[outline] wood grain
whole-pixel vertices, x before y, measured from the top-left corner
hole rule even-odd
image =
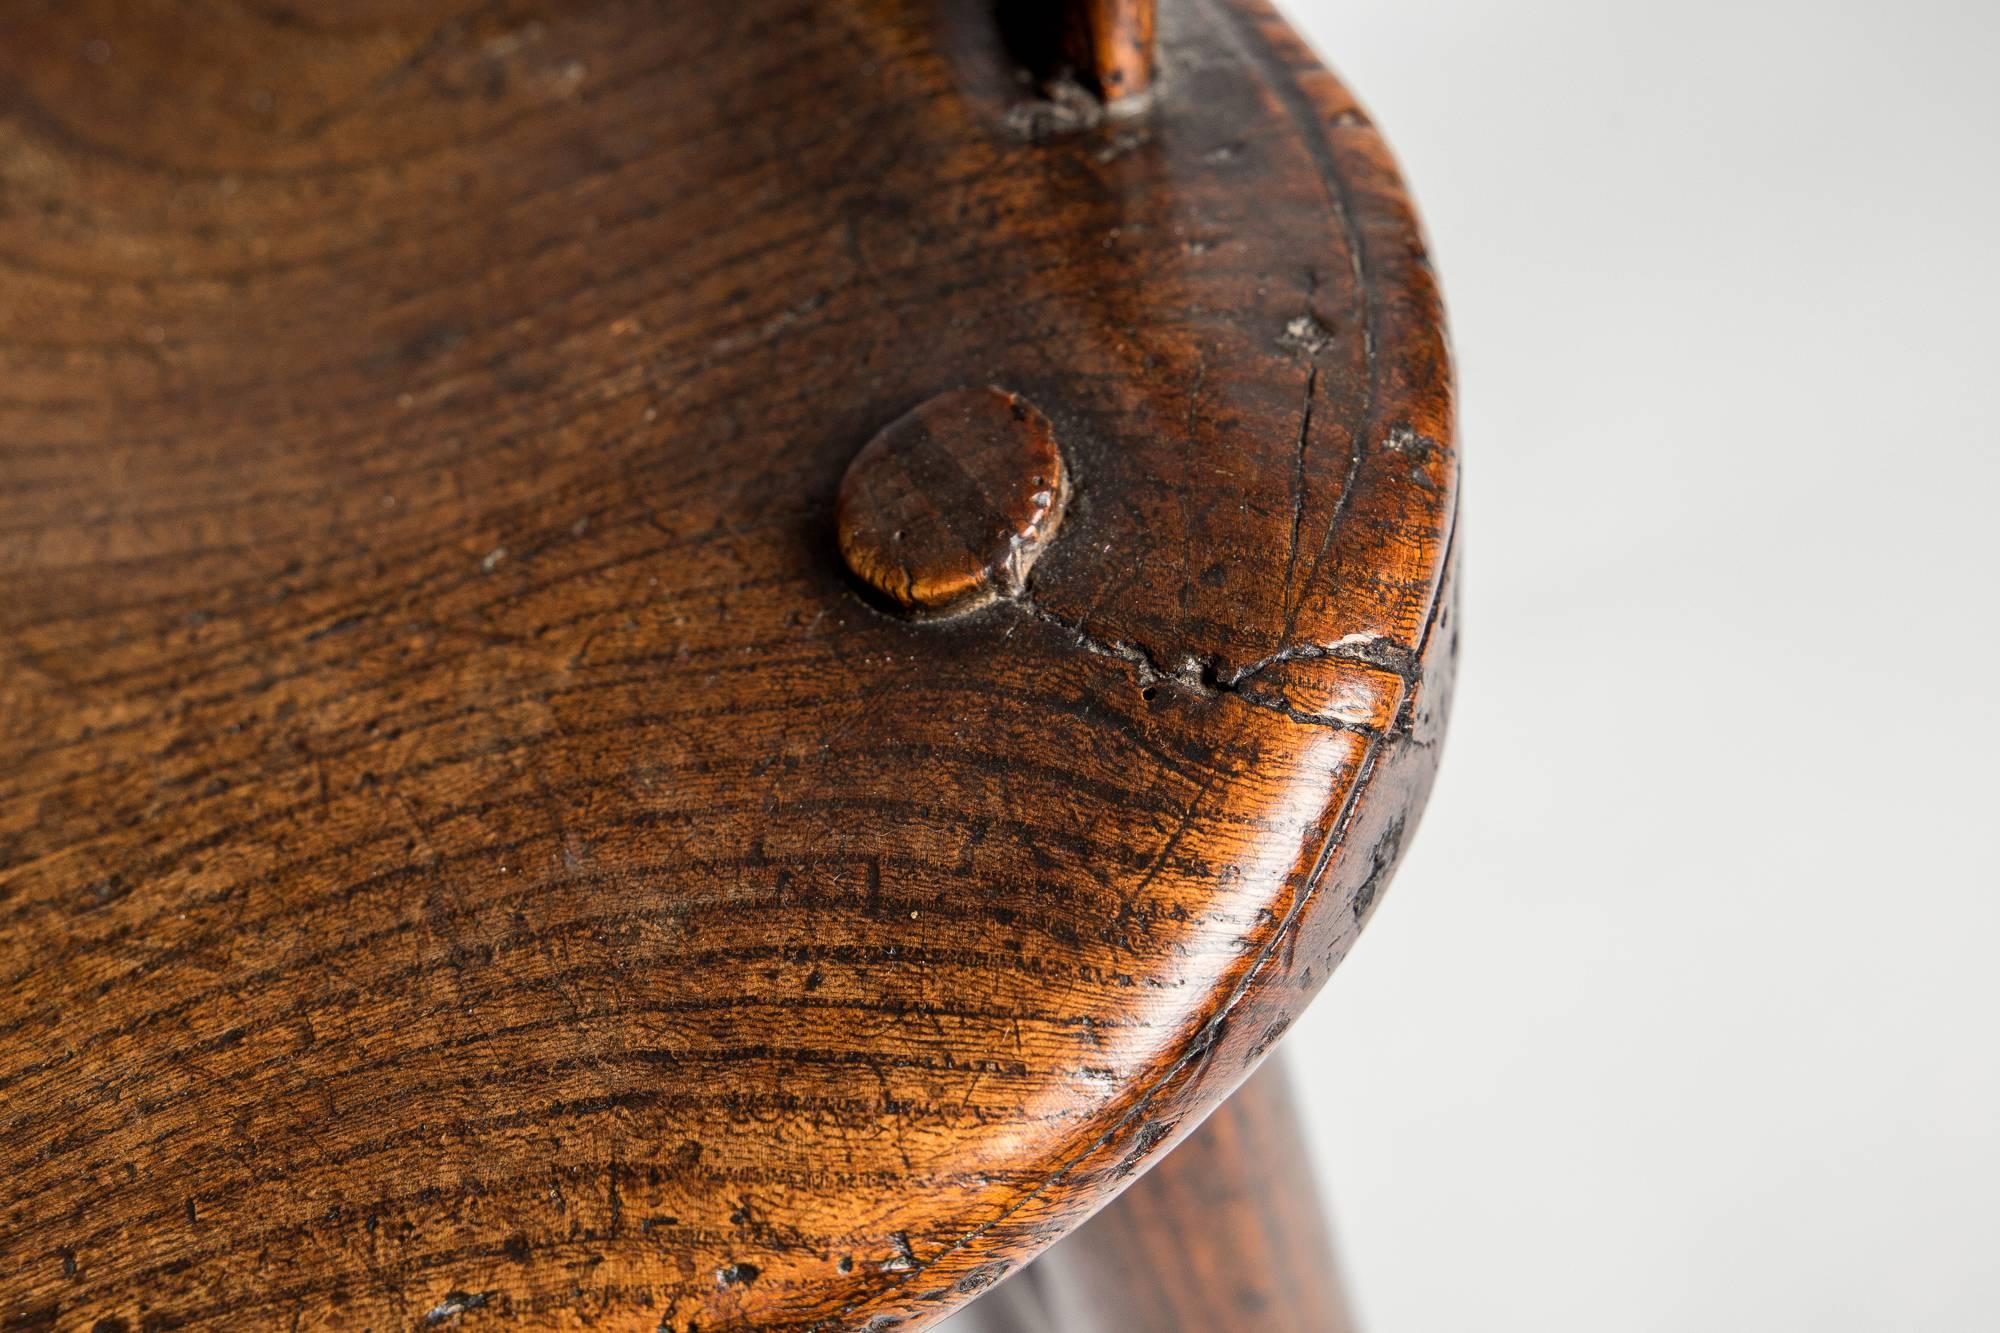
[[[849,464],[837,496],[835,519],[838,544],[848,567],[881,604],[905,614],[933,617],[975,610],[1000,597],[1022,597],[1035,561],[1058,530],[1069,491],[1066,470],[1048,419],[1019,395],[991,387],[948,391],[919,405],[877,434]]]
[[[1086,71],[1099,95],[1111,103],[1148,94],[1152,85],[1157,5],[1156,0],[1068,0],[1078,65]]]
[[[1455,458],[1443,322],[1422,240],[1383,141],[1342,88],[1261,4],[1190,0],[1159,15],[1165,80],[1144,119],[1082,124],[1026,97],[986,8],[901,0],[698,3],[127,6],[101,1],[0,10],[0,1318],[22,1328],[569,1326],[802,1330],[918,1328],[973,1297],[1119,1191],[1252,1068],[1353,943],[1423,805],[1449,692]],[[856,595],[833,541],[834,494],[855,451],[914,405],[961,385],[1006,384],[1047,413],[1073,472],[1070,511],[1023,594],[943,625],[883,616]]]
[[[1111,1205],[1036,1260],[1028,1272],[1047,1318],[1042,1328],[1081,1333],[1354,1333],[1352,1322],[1314,1182],[1306,1139],[1280,1058],[1265,1063],[1185,1141]]]

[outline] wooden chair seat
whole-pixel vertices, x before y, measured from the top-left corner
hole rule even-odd
[[[0,17],[0,1287],[8,1328],[421,1327],[480,1320],[674,1330],[918,1328],[965,1303],[1106,1203],[1243,1081],[1346,952],[1375,902],[1427,792],[1450,674],[1454,434],[1443,322],[1419,230],[1381,138],[1350,97],[1260,0],[1187,0],[1162,10],[1155,86],[1117,114],[1022,80],[1012,39],[984,5],[737,0],[662,5],[232,4],[196,16],[95,1]],[[845,494],[856,455],[916,410]]]

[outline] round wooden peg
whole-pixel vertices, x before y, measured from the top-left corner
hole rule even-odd
[[[1023,592],[1031,567],[1053,535],[1062,516],[1069,484],[1049,420],[1019,395],[990,387],[954,390],[928,400],[877,433],[851,461],[839,493],[836,521],[839,547],[851,572],[890,608],[914,617],[954,616]]]

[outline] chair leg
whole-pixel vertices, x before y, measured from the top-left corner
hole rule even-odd
[[[1316,1193],[1300,1124],[1285,1072],[1275,1058],[1261,1068],[1191,1136],[1108,1208],[1037,1260],[1025,1273],[1049,1311],[1051,1328],[1072,1333],[1353,1333],[1327,1227]]]

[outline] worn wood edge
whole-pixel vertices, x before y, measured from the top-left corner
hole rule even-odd
[[[1236,35],[1267,76],[1267,86],[1314,154],[1335,213],[1363,256],[1361,280],[1372,312],[1370,338],[1374,398],[1369,415],[1369,444],[1393,449],[1397,432],[1412,432],[1441,451],[1445,482],[1434,496],[1413,483],[1404,489],[1405,516],[1414,523],[1436,514],[1428,607],[1416,642],[1343,653],[1341,644],[1303,644],[1277,654],[1329,694],[1360,670],[1390,662],[1402,680],[1388,729],[1370,732],[1360,772],[1322,813],[1327,831],[1316,854],[1295,865],[1273,910],[1275,921],[1244,964],[1216,988],[1219,999],[1203,1007],[1179,1049],[1107,1110],[1105,1127],[995,1218],[895,1276],[896,1284],[843,1305],[834,1322],[813,1328],[921,1328],[957,1308],[1110,1203],[1217,1108],[1261,1062],[1350,947],[1380,898],[1427,801],[1447,716],[1456,655],[1457,470],[1454,392],[1444,310],[1422,229],[1388,145],[1350,93],[1265,0],[1203,0]],[[1327,965],[1297,981],[1291,974],[1300,955],[1324,957]]]
[[[1288,876],[1284,909],[1218,1004],[1209,1006],[1175,1056],[1113,1107],[1112,1122],[994,1220],[974,1229],[944,1250],[912,1262],[901,1288],[928,1276],[936,1285],[899,1301],[894,1288],[847,1304],[840,1316],[871,1316],[866,1324],[811,1324],[815,1331],[862,1327],[876,1333],[905,1326],[926,1328],[1052,1245],[1105,1207],[1202,1124],[1261,1063],[1330,973],[1330,965],[1298,983],[1284,973],[1301,953],[1337,962],[1352,945],[1380,897],[1421,814],[1436,764],[1441,726],[1421,735],[1414,720],[1420,711],[1443,709],[1451,675],[1451,651],[1443,633],[1451,602],[1448,594],[1437,599],[1427,626],[1422,676],[1399,710],[1398,729],[1370,739],[1362,770],[1329,813],[1331,826],[1317,853]],[[1399,800],[1398,781],[1411,782],[1414,794]],[[1379,787],[1389,793],[1380,802],[1367,799]]]

